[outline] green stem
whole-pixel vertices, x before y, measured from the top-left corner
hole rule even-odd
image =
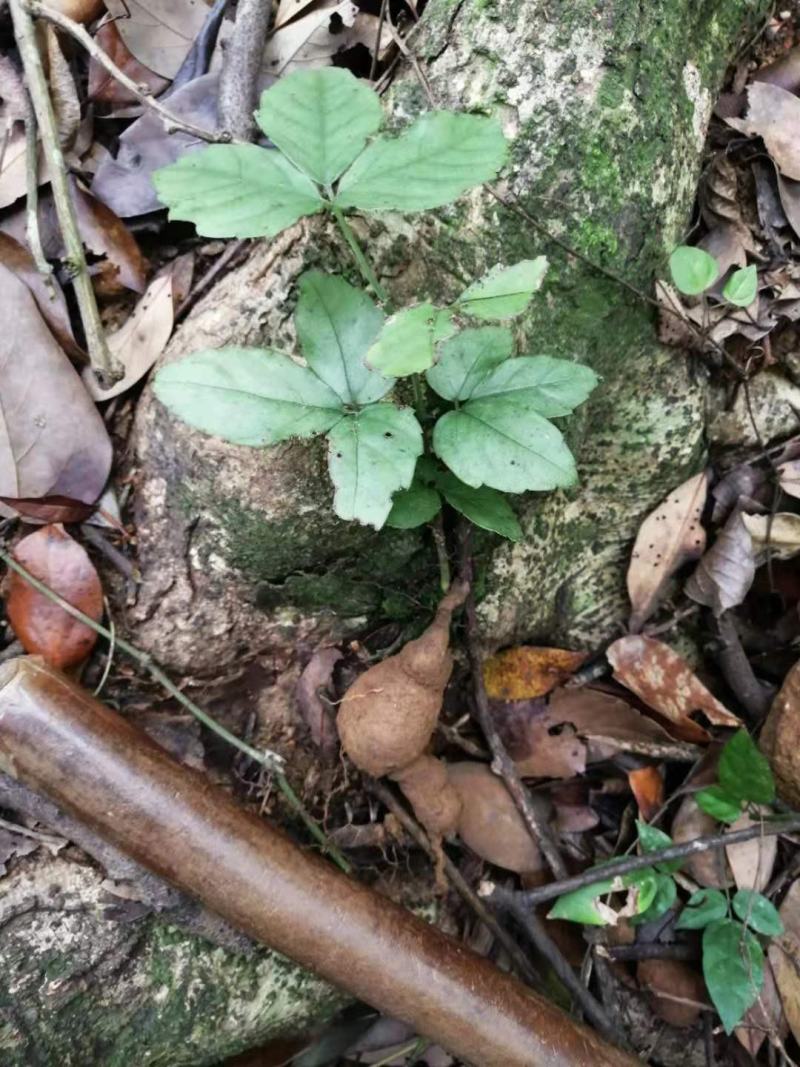
[[[440,575],[440,585],[443,592],[447,593],[451,584],[451,570],[441,510],[431,522],[431,528],[438,559]]]
[[[1,548],[0,559],[41,594],[79,621],[120,649],[137,662],[178,702],[209,730],[273,773],[279,788],[290,806],[301,819],[310,833],[345,873],[350,873],[351,867],[343,855],[327,838],[324,832],[308,812],[286,778],[283,771],[284,761],[281,756],[268,750],[261,751],[241,740],[184,694],[148,654],[134,646],[76,607],[38,579]]]
[[[332,205],[331,210],[342,235],[351,251],[361,273],[365,280],[372,288],[382,304],[388,305],[389,299],[387,292],[380,283],[372,267],[360,246],[354,233],[346,218],[340,209]]]

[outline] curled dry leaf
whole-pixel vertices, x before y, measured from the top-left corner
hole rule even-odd
[[[631,631],[637,632],[658,607],[669,579],[685,562],[701,557],[706,541],[706,534],[700,520],[708,492],[708,475],[704,472],[685,482],[671,493],[642,523],[634,545],[627,577],[628,593],[633,610],[629,623]]]
[[[119,32],[117,21],[111,21],[101,26],[95,35],[96,44],[112,59],[114,63],[138,85],[145,88],[155,97],[165,90],[169,84],[169,80],[161,77],[136,59],[130,51]],[[116,80],[95,59],[90,59],[89,68],[88,95],[90,100],[119,107],[138,103],[138,99]]]
[[[483,672],[487,695],[492,699],[513,701],[543,696],[568,679],[586,659],[586,653],[560,649],[529,646],[521,646],[500,652],[485,661]]]
[[[748,135],[761,137],[772,159],[784,175],[795,180],[800,179],[800,144],[797,137],[797,131],[800,126],[800,98],[778,86],[765,82],[753,82],[748,89],[748,112],[744,119],[728,118],[728,124]]]
[[[29,251],[14,238],[0,231],[0,263],[14,273],[29,289],[41,314],[54,337],[68,355],[76,359],[85,359],[85,354],[74,339],[67,305],[61,288],[55,276],[51,276],[50,282],[46,284]]]
[[[718,832],[718,824],[713,818],[702,811],[691,796],[686,796],[680,805],[671,826],[671,836],[675,844],[680,844]],[[724,889],[732,885],[733,880],[723,851],[715,848],[687,858],[684,868],[691,877],[700,885],[704,887]],[[713,779],[713,775],[709,775],[706,781],[692,780],[694,785],[709,784]]]
[[[768,835],[762,838],[735,844],[726,848],[727,859],[738,889],[751,889],[762,893],[770,881],[777,854],[777,836]],[[748,815],[743,815],[729,826],[727,833],[757,825],[757,821]]]
[[[771,515],[743,514],[742,519],[752,539],[755,549],[761,551],[768,551],[773,558],[788,559],[800,552],[800,515],[788,512],[783,512]]]
[[[753,499],[758,497],[763,487],[767,486],[767,476],[765,472],[749,464],[744,463],[738,465],[724,475],[712,490],[714,505],[711,518],[714,524],[718,525],[726,521],[743,497]]]
[[[778,793],[782,800],[794,807],[800,807],[800,661],[789,671],[780,690],[772,704],[759,739],[760,748],[768,759],[774,776]]]
[[[692,1026],[697,1020],[702,1010],[708,1006],[709,1000],[703,979],[700,973],[682,961],[666,959],[641,960],[637,965],[637,978],[641,987],[647,991],[652,1009],[657,1016],[673,1026],[683,1028]]]
[[[6,611],[14,632],[28,653],[40,655],[50,664],[60,670],[80,664],[94,648],[97,636],[91,628],[78,621],[35,589],[20,575],[10,571],[6,594]],[[22,539],[14,548],[14,558],[43,583],[98,622],[103,614],[103,591],[95,569],[84,549],[66,533],[61,525],[49,525]]]
[[[296,685],[295,694],[300,712],[310,731],[313,742],[327,759],[335,756],[337,749],[337,738],[334,709],[330,703],[321,700],[320,691],[330,685],[336,664],[342,659],[342,653],[336,648],[321,648],[316,650],[301,674]]]
[[[742,603],[754,580],[756,569],[756,562],[752,539],[738,511],[734,511],[717,537],[713,545],[703,556],[685,586],[685,592],[693,600],[712,609],[715,616],[719,617],[725,611]]]
[[[768,951],[768,957],[772,968],[785,1016],[795,1040],[800,1041],[800,969],[797,964],[800,959],[800,879],[797,879],[790,887],[779,909],[780,916],[784,926],[784,934],[773,940]]]
[[[629,635],[614,642],[607,651],[607,657],[613,669],[615,679],[635,693],[653,710],[668,719],[686,740],[702,743],[708,740],[709,734],[689,717],[693,712],[702,711],[713,725],[735,728],[741,726],[741,721],[724,707],[700,681],[683,658],[662,642],[639,635]]]
[[[649,822],[661,808],[664,802],[664,785],[663,776],[659,768],[653,765],[649,765],[644,767],[628,771],[628,779],[633,795],[643,819]]]
[[[112,447],[104,423],[76,373],[46,327],[27,287],[4,267],[0,266],[0,320],[7,324],[5,342],[0,353],[0,378],[3,384],[3,403],[0,407],[0,497],[9,502],[55,496],[82,505],[76,517],[85,518],[86,505],[93,505],[103,491],[111,465]]]

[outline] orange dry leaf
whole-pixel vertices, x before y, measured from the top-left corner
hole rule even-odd
[[[28,653],[41,655],[52,666],[63,669],[79,664],[89,655],[98,637],[94,631],[71,616],[28,583],[23,577],[12,571],[9,575],[6,596],[6,612],[14,632]],[[14,549],[13,557],[34,576],[73,605],[97,621],[103,616],[103,593],[99,578],[85,550],[67,534],[62,525],[49,525],[22,539]]]
[[[658,767],[651,765],[629,771],[628,778],[631,790],[643,819],[649,822],[664,804],[664,785],[662,776]]]
[[[559,649],[528,646],[521,646],[506,650],[486,660],[484,667],[484,680],[488,696],[492,699],[512,701],[521,700],[543,696],[565,681],[579,668],[586,658],[586,653]]]
[[[689,717],[693,712],[702,711],[710,722],[715,725],[734,728],[741,727],[741,721],[724,707],[700,681],[683,658],[662,642],[639,635],[629,635],[614,642],[607,651],[607,657],[613,669],[615,679],[639,696],[649,707],[672,722],[677,732],[684,740],[702,743],[709,740],[708,732]]]

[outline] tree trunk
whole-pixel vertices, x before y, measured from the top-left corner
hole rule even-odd
[[[724,69],[750,23],[767,9],[763,0],[455,0],[433,0],[411,41],[437,107],[487,109],[500,115],[514,142],[506,186],[532,216],[585,256],[647,292],[686,225],[699,170],[706,126]],[[519,327],[523,349],[588,361],[604,379],[586,410],[568,424],[579,461],[581,485],[574,491],[524,497],[517,503],[526,538],[515,547],[483,539],[481,617],[487,644],[534,638],[593,648],[625,616],[624,567],[632,537],[644,513],[703,460],[704,386],[678,352],[657,345],[651,309],[601,272],[560,250],[481,190],[452,207],[430,215],[356,224],[397,304],[418,298],[449,299],[490,266],[546,253],[552,262],[544,289]],[[143,581],[136,605],[125,613],[129,631],[163,662],[198,679],[247,669],[258,726],[257,742],[279,747],[299,727],[290,694],[298,672],[318,642],[337,640],[381,620],[417,618],[436,595],[436,563],[425,532],[371,532],[335,519],[320,448],[300,442],[260,451],[224,445],[175,422],[147,391],[139,407],[135,432],[138,537]],[[0,950],[0,1047],[3,1064],[203,1064],[331,1011],[332,994],[261,956],[246,959],[150,919],[132,960],[113,964],[102,982],[91,977],[110,927],[124,946],[127,930],[95,916],[99,880],[94,871],[61,858],[36,862],[2,884],[33,905],[5,923]],[[337,238],[324,221],[314,220],[254,246],[246,262],[223,278],[183,324],[164,359],[169,362],[199,347],[244,344],[291,348],[295,280],[310,265],[356,277]],[[423,85],[412,71],[396,83],[387,102],[395,118],[404,120],[429,106]],[[228,710],[228,724],[241,729],[236,710]],[[284,982],[269,986],[265,967]]]

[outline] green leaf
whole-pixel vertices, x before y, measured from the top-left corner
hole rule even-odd
[[[615,883],[615,879],[605,879],[573,891],[558,898],[546,917],[553,919],[561,919],[580,923],[584,925],[604,926],[609,922],[598,909],[597,904],[598,898],[610,892]]]
[[[719,270],[716,260],[702,249],[688,246],[678,246],[670,256],[669,265],[673,281],[679,290],[686,295],[698,295],[710,287],[716,280],[719,274]]]
[[[330,475],[335,488],[334,509],[339,518],[356,521],[381,529],[392,509],[392,496],[400,489],[408,488],[412,481],[417,458],[423,451],[422,430],[410,408],[400,408],[388,403],[369,405],[358,413],[346,415],[328,434],[328,463]]]
[[[518,521],[510,505],[503,495],[495,490],[487,487],[474,488],[466,485],[450,472],[442,472],[437,474],[435,483],[450,506],[470,520],[475,526],[498,534],[512,541],[519,541],[522,537],[522,531]]]
[[[728,912],[728,904],[725,896],[720,890],[714,889],[701,888],[692,894],[676,923],[676,929],[700,929],[727,916]]]
[[[397,210],[407,212],[426,210],[452,202],[467,190],[494,178],[506,160],[507,143],[497,119],[477,115],[439,111],[426,113],[396,137],[380,136],[371,143],[342,177],[335,199],[336,206],[371,211]]]
[[[754,301],[757,293],[758,278],[756,265],[752,264],[733,272],[723,288],[723,296],[728,302],[740,307],[747,307]]]
[[[198,351],[177,362],[168,364],[156,373],[154,393],[172,413],[196,428],[237,444],[256,446],[273,444],[294,437],[306,437],[329,430],[343,418],[341,399],[310,370],[295,363],[285,355],[269,350],[237,348]]]
[[[759,750],[746,730],[741,729],[725,745],[720,756],[718,774],[720,783],[726,793],[735,798],[759,804],[771,804],[775,797],[775,783],[768,760]]]
[[[656,892],[648,908],[632,918],[633,924],[641,924],[654,921],[662,917],[673,905],[677,897],[677,889],[673,878],[668,874],[661,873],[656,875]]]
[[[319,69],[295,72],[284,77],[262,94],[256,117],[259,126],[271,140],[294,164],[317,182],[327,187],[335,181],[363,149],[368,138],[379,129],[383,117],[379,97],[365,83],[343,68],[327,67]]]
[[[483,278],[469,286],[455,302],[459,310],[468,315],[487,320],[505,320],[521,314],[528,305],[534,293],[540,288],[549,264],[544,255],[535,259],[521,261],[509,267],[496,266]]]
[[[514,343],[512,332],[505,327],[486,326],[464,330],[440,346],[438,362],[426,372],[426,379],[431,388],[443,398],[453,401],[464,401],[470,397],[474,388],[494,369],[512,355]]]
[[[780,936],[784,931],[784,926],[778,911],[768,898],[753,890],[741,889],[733,896],[733,909],[737,916],[748,926],[758,933],[769,937]]]
[[[309,270],[300,277],[299,288],[300,293],[295,316],[295,324],[300,345],[307,362],[316,375],[335,391],[346,405],[365,405],[380,399],[392,388],[394,382],[365,367],[364,356],[381,329],[385,318],[382,311],[374,305],[366,293],[348,284],[343,278]]]
[[[638,837],[644,853],[656,852],[671,846],[673,842],[670,836],[656,827],[652,826],[641,820],[637,820],[636,824],[638,833]],[[678,859],[656,864],[656,869],[665,873],[670,873],[676,871],[682,866],[683,860]]]
[[[637,889],[636,904],[636,915],[640,916],[647,913],[654,903],[658,892],[660,875],[652,868],[646,868],[622,877],[626,886]]]
[[[742,811],[742,801],[730,795],[719,784],[701,790],[696,793],[694,799],[702,811],[721,822],[732,823],[738,819]]]
[[[304,216],[318,212],[324,205],[314,184],[277,151],[260,148],[254,145],[211,145],[206,148],[186,154],[175,163],[155,172],[153,179],[159,198],[169,209],[169,219],[193,222],[202,236],[245,238],[263,236],[274,236]]]
[[[708,991],[721,1019],[726,1033],[730,1034],[742,1020],[746,1012],[758,998],[763,984],[764,956],[761,946],[755,937],[739,923],[729,919],[723,919],[706,927],[703,934],[703,972]]]
[[[529,405],[517,403],[502,396],[471,400],[461,409],[449,412],[437,421],[433,434],[433,450],[463,482],[474,487],[485,485],[506,492],[523,492],[529,490],[549,490],[557,487],[575,485],[577,478],[575,462],[560,432]]]
[[[487,396],[499,397],[505,396],[547,418],[552,418],[567,415],[585,401],[598,382],[597,377],[589,366],[547,356],[523,356],[506,361],[475,385],[471,394],[472,399]]]
[[[387,526],[398,529],[409,529],[418,527],[430,521],[440,510],[442,505],[441,496],[431,487],[415,481],[408,489],[402,490],[395,494],[392,501],[392,507],[386,522]]]
[[[400,377],[427,370],[433,365],[435,345],[452,334],[455,329],[449,309],[440,309],[429,303],[423,303],[403,310],[389,318],[379,336],[366,355],[367,365],[380,373],[393,377]]]

